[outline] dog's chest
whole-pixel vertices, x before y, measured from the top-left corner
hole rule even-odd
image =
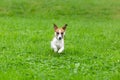
[[[56,41],[55,44],[58,48],[61,48],[63,45],[62,41]]]

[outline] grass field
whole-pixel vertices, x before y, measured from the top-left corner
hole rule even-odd
[[[99,0],[101,1],[95,0],[1,0],[0,3],[0,80],[120,80],[120,0]],[[68,25],[66,32],[65,41],[65,49],[62,55],[57,54],[52,51],[50,47],[50,42],[54,36],[53,23],[56,23],[61,28],[66,22]]]

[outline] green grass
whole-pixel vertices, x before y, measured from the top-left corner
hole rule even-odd
[[[29,0],[1,0],[0,3],[0,80],[120,80],[120,1],[116,0],[100,0],[98,3],[98,0],[56,0]],[[65,49],[62,55],[57,54],[52,51],[50,47],[50,42],[54,36],[53,23],[56,23],[60,27],[67,23],[68,25],[66,32],[65,41]]]

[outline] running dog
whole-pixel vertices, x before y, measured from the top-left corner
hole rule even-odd
[[[54,51],[55,52],[62,53],[64,49],[64,38],[65,32],[67,25],[66,23],[62,28],[58,28],[58,27],[55,23],[54,26],[55,35],[52,41],[51,42],[51,47]]]

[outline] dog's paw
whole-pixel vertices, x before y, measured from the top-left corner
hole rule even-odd
[[[59,54],[63,52],[61,51],[60,49],[58,52]]]
[[[54,49],[54,52],[57,52],[57,49]]]

